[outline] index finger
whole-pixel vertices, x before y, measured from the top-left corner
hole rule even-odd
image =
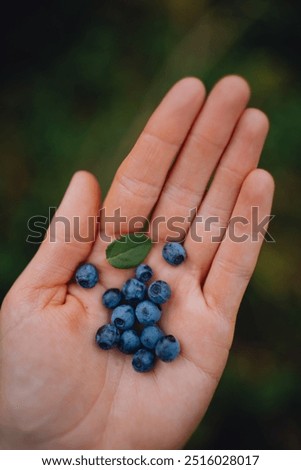
[[[205,93],[205,88],[201,81],[191,76],[176,83],[167,94],[154,112],[130,153],[122,163],[117,172],[105,201],[104,206],[106,216],[113,217],[115,209],[120,209],[120,215],[128,220],[122,223],[119,232],[124,233],[128,231],[130,218],[136,216],[148,217],[160,194],[169,170],[203,104]]]

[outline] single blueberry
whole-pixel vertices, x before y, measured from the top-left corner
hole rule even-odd
[[[153,352],[145,349],[139,349],[134,355],[132,361],[132,365],[136,372],[145,372],[149,371],[153,368],[155,360],[155,356]]]
[[[146,288],[144,284],[137,279],[133,278],[132,279],[128,279],[124,284],[122,288],[122,292],[126,301],[134,301],[132,302],[144,300],[143,299],[144,297],[146,292]]]
[[[149,300],[145,300],[145,301],[140,302],[137,306],[135,310],[135,314],[139,323],[146,325],[148,325],[156,323],[160,318],[162,313],[161,311],[156,304]]]
[[[84,288],[93,288],[96,284],[98,282],[99,278],[98,272],[95,266],[89,263],[86,263],[82,265],[76,270],[75,277],[77,284]]]
[[[172,335],[167,335],[158,340],[155,350],[156,355],[163,361],[166,362],[170,362],[174,360],[179,354],[180,352],[180,345],[178,340]]]
[[[148,296],[151,301],[155,303],[160,304],[164,303],[168,301],[171,295],[171,290],[169,286],[165,281],[159,280],[155,281],[149,286],[148,291]]]
[[[100,348],[104,350],[108,350],[114,347],[118,344],[120,338],[120,334],[118,330],[114,325],[110,324],[106,324],[101,327],[98,330],[96,334],[96,342]]]
[[[144,283],[148,282],[151,278],[153,275],[153,271],[151,267],[149,265],[145,264],[140,264],[136,269],[135,273],[138,280]]]
[[[155,347],[160,338],[162,338],[164,335],[163,331],[156,325],[149,325],[151,326],[147,326],[142,330],[140,338],[142,344],[145,348],[150,349],[155,349]]]
[[[132,328],[135,322],[135,318],[134,309],[129,305],[121,305],[119,306],[118,306],[113,310],[111,320],[114,325],[119,329],[123,331],[127,330]]]
[[[126,354],[130,354],[135,353],[140,347],[141,349],[141,344],[138,333],[134,330],[130,329],[132,330],[127,330],[122,333],[120,339],[118,347],[119,347],[120,351]]]
[[[186,259],[186,251],[182,244],[181,244],[177,242],[169,242],[164,245],[162,252],[163,258],[170,264],[174,266],[178,266],[179,265]]]
[[[122,299],[122,294],[120,290],[116,288],[111,288],[104,292],[104,293],[102,297],[102,302],[104,306],[110,309],[113,309],[119,305]]]

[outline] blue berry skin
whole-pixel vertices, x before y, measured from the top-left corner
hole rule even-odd
[[[75,277],[77,284],[84,288],[93,288],[97,283],[99,279],[98,271],[97,270],[95,266],[89,263],[87,263],[82,265],[76,270]]]
[[[146,288],[144,284],[137,279],[133,278],[132,279],[128,279],[124,284],[122,288],[122,292],[126,301],[134,301],[132,302],[144,300],[143,299],[144,297],[146,292]]]
[[[116,288],[111,288],[104,292],[104,293],[102,297],[102,302],[104,306],[110,309],[113,309],[119,305],[122,299],[122,294],[120,290]]]
[[[132,361],[132,365],[136,372],[147,372],[151,370],[154,366],[155,358],[155,354],[151,351],[144,349],[139,349],[134,355]]]
[[[149,265],[145,264],[140,264],[136,269],[136,273],[135,271],[136,277],[137,279],[142,282],[145,283],[149,281],[153,275],[153,271],[151,267]]]
[[[166,335],[168,336],[164,336],[157,342],[155,350],[156,355],[163,361],[166,362],[170,362],[172,361],[179,355],[180,351],[180,345],[178,340],[172,335]]]
[[[135,313],[137,319],[139,323],[146,325],[150,325],[155,323],[159,321],[161,317],[162,312],[161,311],[156,304],[148,300],[146,300],[141,302],[136,306]]]
[[[101,327],[98,330],[96,334],[96,342],[101,349],[106,350],[112,349],[113,347],[117,346],[118,343],[120,339],[120,334],[118,330],[114,325],[110,324],[106,324]]]
[[[160,280],[156,281],[155,281],[149,286],[148,291],[148,296],[151,301],[158,304],[162,304],[168,301],[171,295],[171,290],[169,286],[165,281]]]
[[[113,310],[111,320],[114,325],[121,331],[128,330],[132,328],[135,322],[135,315],[133,307],[129,305],[122,305],[118,306]]]
[[[142,331],[141,333],[140,340],[143,346],[148,349],[153,350],[155,349],[156,345],[160,338],[162,338],[164,335],[163,331],[156,325],[149,325],[151,326],[146,326]]]
[[[122,333],[120,339],[119,344],[118,346],[120,351],[126,354],[132,354],[136,352],[137,350],[141,348],[141,344],[140,339],[138,333],[134,330],[130,329],[132,330],[127,330]]]
[[[163,257],[170,265],[177,266],[181,264],[186,258],[187,254],[185,249],[182,244],[175,242],[169,242],[164,245],[162,252]]]

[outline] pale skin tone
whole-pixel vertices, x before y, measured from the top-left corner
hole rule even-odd
[[[118,207],[125,216],[188,216],[190,207],[197,207],[200,216],[219,216],[220,222],[212,226],[211,234],[203,233],[203,244],[192,239],[191,223],[185,223],[187,261],[177,268],[169,266],[161,257],[162,243],[156,244],[146,260],[154,269],[155,278],[168,281],[173,291],[172,300],[165,306],[161,325],[164,330],[179,337],[182,353],[173,363],[167,364],[159,361],[152,372],[141,375],[132,369],[131,358],[115,350],[103,351],[96,346],[94,340],[96,330],[103,324],[109,322],[109,313],[101,305],[100,298],[106,288],[121,286],[123,281],[133,275],[133,270],[121,271],[110,266],[105,257],[106,244],[100,240],[96,228],[95,241],[81,243],[73,238],[70,244],[65,242],[63,226],[58,224],[55,244],[46,237],[35,256],[8,293],[1,307],[0,326],[0,442],[3,449],[42,449],[48,448],[93,449],[171,449],[183,446],[204,415],[226,364],[233,337],[236,317],[241,300],[254,269],[263,239],[236,243],[226,236],[221,243],[212,243],[210,235],[218,233],[219,225],[226,226],[231,216],[239,215],[250,219],[251,206],[259,206],[259,219],[270,213],[274,186],[272,177],[265,171],[256,168],[268,129],[268,120],[260,110],[247,108],[250,88],[242,78],[231,75],[219,81],[206,99],[203,84],[196,78],[184,78],[170,90],[153,114],[129,155],[120,166],[103,205],[109,216]],[[100,189],[94,176],[86,172],[78,172],[73,177],[57,213],[68,218],[79,216],[81,236],[87,235],[87,216],[97,216],[101,204]],[[100,282],[94,289],[83,289],[70,281],[77,266],[87,260],[95,264],[100,272]],[[251,226],[239,224],[236,234],[250,234]],[[160,228],[160,240],[168,234],[164,223]],[[214,170],[215,174],[209,190],[205,191]],[[122,231],[127,232],[127,225],[123,223]]]

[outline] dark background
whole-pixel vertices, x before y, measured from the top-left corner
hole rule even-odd
[[[277,243],[265,245],[255,274],[241,307],[233,347],[228,365],[206,417],[188,443],[187,448],[253,449],[300,448],[301,440],[300,319],[301,252],[300,245],[301,213],[300,209],[301,183],[300,149],[301,145],[300,24],[300,1],[250,1],[140,0],[88,1],[70,0],[34,2],[29,0],[23,3],[11,1],[1,13],[0,26],[1,67],[0,82],[0,211],[1,215],[0,250],[0,293],[1,299],[34,253],[36,247],[26,243],[27,221],[34,214],[48,215],[48,207],[58,203],[73,172],[78,169],[87,169],[96,173],[105,192],[119,163],[134,142],[148,115],[174,81],[186,75],[198,75],[209,89],[220,76],[230,73],[242,74],[250,82],[253,92],[251,105],[262,108],[270,117],[271,129],[261,164],[273,173],[276,181],[276,194],[273,212],[276,216],[269,229]]]

